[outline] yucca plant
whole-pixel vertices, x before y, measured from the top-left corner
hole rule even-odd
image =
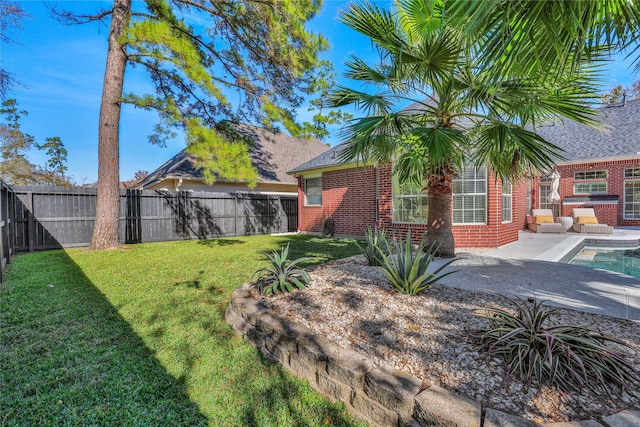
[[[416,249],[413,248],[410,231],[405,240],[401,237],[394,240],[384,239],[376,247],[377,256],[381,263],[380,267],[385,273],[396,290],[401,293],[415,295],[421,292],[444,277],[456,271],[440,274],[442,270],[454,261],[454,258],[448,261],[431,273],[427,271],[439,248],[440,244],[435,242],[427,248],[422,237]]]
[[[373,229],[369,227],[365,233],[365,240],[366,246],[361,248],[362,253],[365,257],[369,266],[381,266],[382,264],[377,248],[380,248],[385,251],[387,247],[386,243],[387,239],[386,233],[384,229]]]
[[[302,289],[310,284],[310,277],[308,273],[302,269],[295,267],[300,263],[312,259],[309,257],[303,257],[292,261],[288,260],[290,246],[289,243],[279,252],[275,250],[270,254],[264,253],[270,262],[270,266],[257,270],[254,274],[254,279],[257,275],[255,286],[259,292],[266,295],[273,294],[280,292],[290,292],[296,288]]]
[[[475,315],[489,320],[491,326],[474,332],[479,339],[480,347],[505,359],[508,365],[507,378],[516,375],[525,382],[553,386],[562,391],[579,390],[586,387],[595,391],[606,390],[612,385],[630,389],[632,385],[636,388],[640,383],[640,373],[619,349],[623,349],[628,346],[621,341],[583,326],[573,326],[569,325],[545,327],[545,323],[556,310],[543,307],[543,302],[538,302],[534,299],[533,303],[507,298],[515,307],[515,313],[504,309],[492,308],[476,309]],[[617,344],[618,349],[614,348],[609,344]]]

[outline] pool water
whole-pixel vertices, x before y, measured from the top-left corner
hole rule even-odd
[[[600,247],[585,247],[568,263],[572,264],[603,269],[626,274],[640,279],[640,247],[627,249],[612,249]]]

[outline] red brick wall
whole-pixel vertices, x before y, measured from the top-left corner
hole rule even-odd
[[[376,178],[375,169],[371,167],[360,167],[322,173],[323,192],[321,206],[304,206],[303,178],[299,179],[298,193],[299,197],[299,230],[309,232],[321,232],[325,219],[330,218],[335,222],[337,235],[362,236],[368,227],[374,227],[376,223]]]
[[[389,230],[406,233],[409,228],[417,238],[427,229],[426,224],[400,224],[392,222],[392,187],[391,166],[387,165],[378,169],[378,195],[379,219],[376,224],[376,170],[370,167],[349,169],[323,173],[323,201],[320,207],[304,206],[303,180],[299,179],[299,230],[309,232],[321,232],[323,223],[326,218],[333,218],[336,224],[336,234],[361,236],[368,227],[379,226]],[[487,224],[469,225],[454,225],[452,229],[456,247],[497,247],[518,240],[518,231],[524,229],[526,214],[526,199],[527,183],[513,183],[513,203],[512,222],[502,224],[501,216],[501,182],[490,175],[488,186],[489,194]]]
[[[452,230],[456,247],[460,248],[469,247],[498,247],[518,240],[518,231],[524,228],[526,213],[526,198],[527,186],[525,182],[514,183],[512,199],[513,207],[512,222],[502,224],[502,216],[501,203],[502,197],[500,180],[490,175],[488,181],[488,207],[487,224],[467,225],[453,225]],[[428,229],[426,224],[402,224],[392,222],[392,187],[391,166],[387,165],[379,170],[379,190],[380,226],[386,229],[404,233],[410,228],[413,234],[417,238]]]
[[[624,170],[630,168],[635,168],[640,167],[640,158],[614,161],[584,163],[558,166],[557,169],[561,176],[559,191],[562,201],[566,197],[575,195],[573,191],[575,182],[574,175],[575,172],[607,170],[607,195],[615,195],[619,196],[618,204],[587,204],[579,205],[575,204],[567,205],[561,204],[561,216],[572,216],[572,208],[593,208],[600,223],[605,223],[613,226],[622,225],[640,225],[640,220],[624,220]],[[535,206],[539,205],[539,197],[537,193],[538,183],[536,182]],[[579,182],[589,182],[581,180]]]

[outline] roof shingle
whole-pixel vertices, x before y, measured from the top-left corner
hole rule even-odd
[[[252,139],[254,144],[248,149],[253,165],[258,173],[258,183],[296,184],[296,179],[286,173],[287,171],[299,164],[309,160],[330,149],[326,144],[316,139],[294,138],[281,132],[276,132],[250,125],[237,125],[238,130]],[[201,169],[197,168],[192,157],[183,149],[177,154],[141,181],[138,187],[143,188],[162,179],[173,178],[179,178],[197,180],[203,180],[203,175]]]
[[[612,158],[626,156],[640,155],[640,100],[633,100],[625,103],[605,106],[598,109],[599,120],[607,126],[605,130],[598,130],[571,120],[565,120],[564,124],[560,123],[540,126],[535,130],[548,141],[565,150],[566,161],[571,162],[581,160]]]

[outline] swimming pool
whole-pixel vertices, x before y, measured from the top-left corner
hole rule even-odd
[[[569,264],[573,264],[608,270],[623,273],[640,279],[640,247],[619,249],[591,246],[585,246],[582,250],[569,261]]]

